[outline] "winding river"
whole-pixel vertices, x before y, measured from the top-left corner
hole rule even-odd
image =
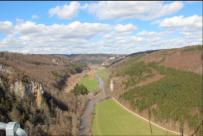
[[[96,104],[107,98],[107,96],[105,90],[105,85],[103,80],[97,75],[96,74],[96,78],[98,82],[99,91],[100,92],[95,95],[95,96],[91,93],[86,97],[88,97],[88,101],[84,112],[80,119],[80,125],[79,134],[82,136],[86,135],[90,135],[91,134],[92,124],[91,119],[92,121],[93,116],[94,108]]]

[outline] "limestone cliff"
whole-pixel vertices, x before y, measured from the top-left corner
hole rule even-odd
[[[15,70],[8,66],[0,64],[0,75],[1,73],[0,80],[0,86],[4,88],[7,87],[10,92],[16,94],[14,95],[18,97],[17,98],[21,99],[27,96],[33,96],[35,100],[36,104],[38,108],[41,108],[43,101],[43,97],[44,89],[42,84],[38,82],[33,80],[30,78],[26,77],[26,80],[22,78],[16,77],[16,75]]]
[[[22,81],[23,80],[19,80],[17,81],[16,81],[12,84],[10,86],[10,91],[14,93],[14,94],[20,98],[22,98],[26,96],[32,95],[34,97],[36,104],[38,108],[41,108],[43,100],[43,96],[44,90],[42,86],[43,85],[35,81],[32,81],[32,80],[28,82],[27,83]]]

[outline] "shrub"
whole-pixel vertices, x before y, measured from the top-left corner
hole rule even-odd
[[[76,95],[81,95],[79,94],[85,95],[89,93],[88,89],[82,84],[76,84],[73,90],[71,91]]]

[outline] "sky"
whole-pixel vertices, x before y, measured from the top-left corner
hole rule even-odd
[[[45,54],[86,54],[99,53],[128,54],[142,51],[160,49],[177,48],[195,44],[202,44],[202,2],[188,1],[151,1],[83,1],[6,1],[8,2],[0,1],[0,51],[4,51],[24,53]]]

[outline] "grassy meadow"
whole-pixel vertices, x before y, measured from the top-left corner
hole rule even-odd
[[[150,127],[149,122],[144,121],[144,120],[139,118],[125,110],[119,105],[114,101],[111,99],[109,99],[97,104],[95,111],[95,114],[93,122],[93,129],[92,127],[93,134],[94,136],[109,135],[123,135],[121,136],[128,135],[151,135],[151,131]],[[173,134],[161,129],[157,127],[152,125],[152,135],[173,135]]]
[[[93,78],[88,77],[88,75],[85,75],[79,82],[79,84],[83,84],[90,92],[92,91],[96,91],[98,87],[98,82],[95,76],[91,77]]]
[[[108,80],[109,76],[109,74],[106,68],[102,67],[102,68],[98,70],[96,74],[102,78],[102,80],[106,82]]]

